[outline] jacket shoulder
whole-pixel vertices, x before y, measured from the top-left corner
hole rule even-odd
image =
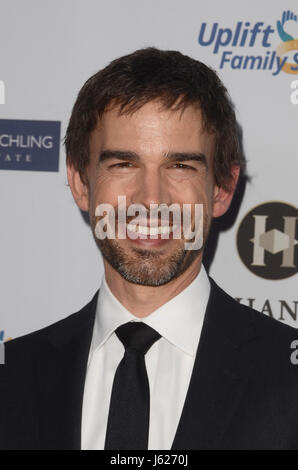
[[[230,315],[233,322],[237,324],[239,319],[254,325],[259,334],[265,334],[266,338],[272,337],[273,339],[277,334],[281,340],[281,337],[287,339],[293,337],[298,339],[298,331],[296,327],[291,326],[252,308],[246,305],[242,304],[225,291],[209,276],[212,289],[215,294],[218,303],[220,302],[224,311]]]
[[[87,304],[75,312],[45,327],[10,340],[4,343],[5,345],[5,350],[8,352],[19,349],[23,350],[30,346],[39,345],[43,342],[46,337],[54,336],[55,337],[62,337],[72,331],[76,331],[84,326],[84,324],[90,320],[92,315],[95,311],[99,289]]]

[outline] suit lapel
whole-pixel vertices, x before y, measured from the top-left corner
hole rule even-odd
[[[46,346],[47,350],[39,362],[39,401],[38,405],[39,425],[38,431],[39,439],[39,449],[81,449],[81,423],[83,396],[86,371],[95,315],[98,290],[92,300],[79,312],[62,321],[63,327],[59,326],[50,332]]]
[[[220,448],[220,444],[231,419],[237,408],[247,383],[255,361],[256,351],[255,342],[256,334],[253,322],[248,314],[239,310],[239,305],[229,296],[210,278],[211,290],[192,374],[183,409],[171,450],[184,449],[211,449]],[[38,432],[40,449],[81,449],[81,427],[83,396],[88,356],[91,342],[98,294],[98,290],[91,301],[79,312],[62,321],[63,327],[59,326],[50,331],[46,345],[47,351],[39,359],[38,406]]]
[[[255,342],[256,334],[253,322],[249,314],[240,310],[239,304],[229,296],[210,277],[211,291],[191,378],[185,402],[175,437],[172,446],[172,450],[181,449],[213,449],[220,448],[221,441],[232,417],[238,406],[253,367],[255,361],[256,351]]]

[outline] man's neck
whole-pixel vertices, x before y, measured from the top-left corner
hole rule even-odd
[[[105,272],[106,281],[112,293],[127,310],[137,317],[142,318],[147,316],[184,290],[195,278],[198,274],[201,268],[202,260],[200,256],[183,274],[164,285],[155,287],[135,284],[127,281],[113,268],[104,260]]]

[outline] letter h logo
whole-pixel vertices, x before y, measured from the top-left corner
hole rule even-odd
[[[295,267],[294,260],[294,256],[295,246],[298,242],[295,238],[295,230],[297,217],[283,216],[284,226],[283,232],[277,229],[266,231],[266,225],[269,215],[253,215],[254,219],[254,237],[249,240],[253,243],[253,257],[251,265],[254,266],[266,266],[264,254],[267,251],[273,254],[283,252],[281,268],[282,267],[290,268]]]

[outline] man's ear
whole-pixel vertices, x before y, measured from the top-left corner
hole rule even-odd
[[[222,188],[215,185],[214,189],[213,198],[213,210],[212,217],[219,217],[223,215],[228,209],[232,200],[237,184],[240,172],[240,165],[233,165],[231,171],[232,179],[228,190]]]
[[[78,171],[74,167],[73,165],[67,164],[67,176],[69,185],[74,199],[79,208],[83,211],[88,212],[89,208],[89,197],[88,188],[86,184],[82,180]]]

